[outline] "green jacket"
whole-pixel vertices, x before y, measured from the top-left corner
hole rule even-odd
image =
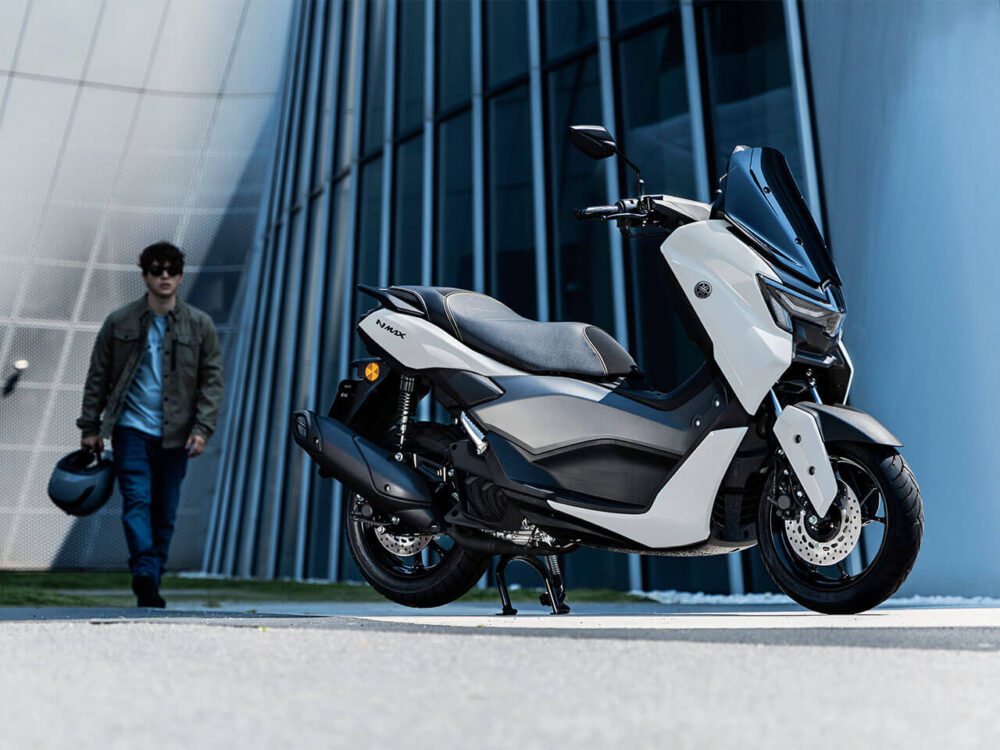
[[[163,350],[163,448],[182,447],[192,433],[209,439],[214,431],[223,391],[221,349],[213,322],[208,314],[178,300],[174,309],[169,312]],[[140,366],[152,315],[144,297],[111,313],[105,320],[94,344],[84,391],[81,416],[76,422],[85,437],[99,435],[103,438],[110,438],[123,409],[126,394]]]

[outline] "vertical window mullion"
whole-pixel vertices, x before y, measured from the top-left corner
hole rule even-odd
[[[805,181],[805,196],[812,214],[821,232],[823,233],[821,201],[810,106],[802,38],[802,31],[797,0],[784,0],[785,24],[793,93],[797,117],[797,122]]]
[[[386,287],[389,283],[390,272],[392,216],[392,198],[394,187],[394,157],[393,144],[395,95],[396,22],[398,11],[397,0],[387,0],[385,42],[386,59],[385,64],[385,103],[383,137],[383,157],[379,268],[379,286]]]
[[[694,164],[696,195],[697,200],[709,203],[711,194],[711,182],[705,122],[701,83],[704,78],[701,71],[697,31],[692,0],[681,0],[681,16],[685,69],[687,84]]]
[[[436,3],[432,0],[427,0],[425,8],[425,52],[424,99],[423,186],[421,260],[421,285],[432,285],[434,221],[433,213],[434,205],[434,168],[435,142],[434,133],[435,89],[436,41],[437,36],[436,21]]]
[[[472,110],[471,114],[472,130],[472,182],[473,204],[473,286],[475,291],[486,292],[485,233],[486,229],[485,198],[486,177],[484,160],[485,138],[484,128],[482,4],[480,0],[472,0],[471,13],[471,50]]]
[[[548,242],[546,227],[547,208],[546,203],[544,128],[542,97],[540,20],[539,0],[528,0],[527,20],[529,41],[529,99],[532,149],[532,177],[533,189],[537,317],[539,321],[549,321]]]

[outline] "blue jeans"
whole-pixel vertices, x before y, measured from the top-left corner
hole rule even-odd
[[[162,439],[127,427],[116,427],[112,437],[112,445],[115,471],[123,501],[122,521],[130,555],[129,566],[133,576],[144,575],[153,576],[158,582],[165,567],[179,501],[181,483],[186,471],[187,455],[185,448],[162,449]]]

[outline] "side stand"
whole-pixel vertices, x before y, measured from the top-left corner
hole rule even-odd
[[[546,592],[538,598],[543,605],[551,606],[553,615],[570,613],[570,609],[565,603],[566,590],[562,577],[557,555],[545,555],[546,564],[542,563],[536,556],[518,555],[501,555],[496,568],[496,583],[500,596],[503,609],[500,615],[508,616],[517,614],[517,610],[512,607],[505,576],[507,567],[511,562],[520,561],[529,565],[537,571],[545,583]]]

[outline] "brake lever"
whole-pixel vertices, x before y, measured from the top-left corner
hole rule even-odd
[[[606,222],[610,220],[616,220],[625,218],[646,219],[647,214],[632,213],[625,212],[608,215],[601,217],[602,221]]]

